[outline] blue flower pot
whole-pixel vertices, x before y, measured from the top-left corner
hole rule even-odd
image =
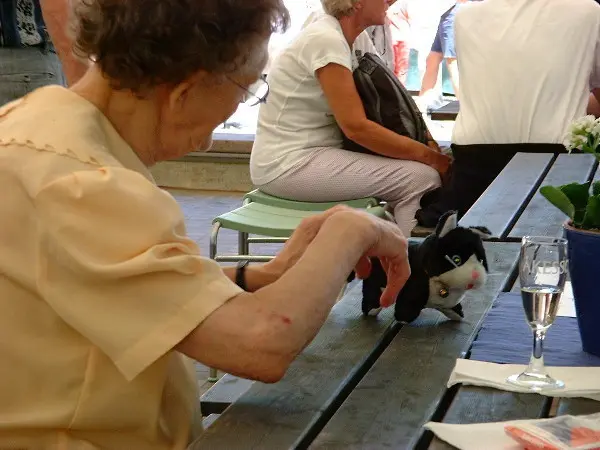
[[[600,356],[600,247],[600,233],[576,229],[566,223],[564,227],[566,237],[568,241],[568,248],[569,270],[573,290],[575,307],[584,352]]]

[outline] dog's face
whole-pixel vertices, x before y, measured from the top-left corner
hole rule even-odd
[[[430,294],[426,307],[438,309],[450,317],[452,308],[458,305],[465,291],[479,288],[485,284],[487,276],[488,267],[481,237],[480,230],[474,230],[457,226],[455,213],[450,213],[442,218],[434,234],[427,238],[423,248],[423,264],[429,276]]]
[[[488,267],[485,253],[481,239],[478,235],[466,228],[455,228],[442,237],[438,237],[429,248],[424,260],[424,264],[431,278],[436,279],[450,288],[455,289],[467,290],[480,287],[485,283]]]

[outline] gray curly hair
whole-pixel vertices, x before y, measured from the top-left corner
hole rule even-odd
[[[354,6],[359,0],[320,0],[324,11],[328,14],[334,17],[339,19],[341,17],[349,15],[352,13]]]

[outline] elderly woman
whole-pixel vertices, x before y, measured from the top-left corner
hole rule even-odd
[[[284,28],[289,18],[281,0],[179,0],[149,1],[85,0],[76,8],[76,50],[94,62],[80,81],[69,90],[60,86],[44,87],[0,109],[0,182],[4,188],[0,209],[0,331],[0,448],[139,449],[182,449],[194,435],[193,418],[197,401],[196,381],[186,356],[230,373],[271,383],[280,379],[295,356],[311,341],[325,320],[344,281],[353,268],[364,278],[370,271],[369,256],[382,258],[391,281],[381,300],[384,305],[392,303],[408,275],[406,240],[393,225],[351,209],[334,209],[305,221],[272,263],[222,270],[216,263],[200,256],[196,244],[187,237],[182,214],[175,200],[155,185],[146,166],[209,146],[213,129],[231,115],[240,101],[253,96],[250,86],[256,83],[267,57],[267,41],[272,31]]]
[[[395,133],[367,119],[353,80],[352,72],[355,62],[351,48],[357,37],[368,27],[385,24],[387,0],[321,0],[326,14],[308,24],[291,44],[275,60],[268,76],[270,88],[269,102],[260,106],[257,134],[251,154],[251,174],[253,182],[269,194],[302,201],[332,201],[373,196],[386,200],[393,207],[396,221],[404,233],[408,234],[416,223],[415,216],[422,195],[440,186],[440,177],[448,168],[449,158],[441,153],[433,140],[428,146]],[[347,136],[378,155],[354,153],[342,148],[342,131]]]

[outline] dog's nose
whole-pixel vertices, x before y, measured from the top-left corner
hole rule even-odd
[[[480,277],[480,275],[478,271],[474,270],[472,272],[472,279],[474,280],[478,280]]]

